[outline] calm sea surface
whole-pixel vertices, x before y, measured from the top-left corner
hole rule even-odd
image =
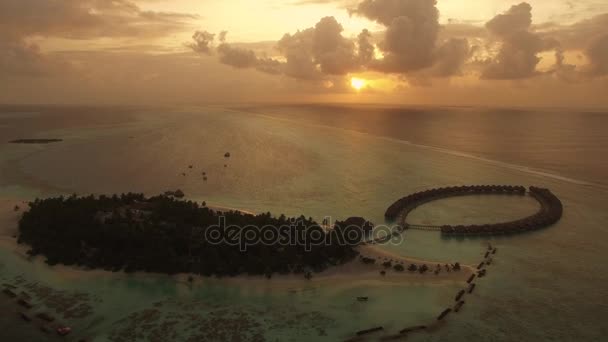
[[[603,320],[608,314],[608,215],[606,208],[608,201],[608,114],[595,112],[503,110],[462,108],[415,108],[403,109],[333,106],[165,108],[0,107],[0,197],[29,200],[38,196],[136,191],[152,194],[181,187],[191,198],[215,205],[321,219],[327,215],[340,219],[355,215],[364,216],[381,225],[385,208],[399,197],[424,188],[461,184],[513,184],[547,186],[562,199],[566,210],[563,219],[553,227],[533,233],[491,240],[500,253],[462,312],[434,334],[411,335],[410,341],[601,341],[608,332]],[[100,341],[162,338],[180,340],[206,333],[207,340],[231,340],[234,333],[244,341],[342,341],[358,330],[380,325],[393,331],[430,321],[452,301],[461,284],[393,283],[366,280],[344,284],[305,282],[292,288],[277,288],[272,282],[229,284],[207,281],[189,285],[164,276],[131,276],[93,273],[77,276],[26,260],[0,248],[0,282],[29,286],[31,292],[53,294],[36,304],[52,308],[53,303],[78,298],[89,314],[70,320],[78,336]],[[413,219],[426,223],[503,221],[535,212],[535,202],[496,198],[468,197],[434,202],[415,210]],[[398,254],[439,261],[478,262],[487,239],[442,239],[436,232],[408,231],[402,244],[383,247]],[[44,340],[44,336],[10,314],[0,317],[0,334],[16,340]],[[36,146],[5,143],[16,138],[63,138],[61,143]],[[224,326],[227,335],[210,334],[213,326]],[[364,305],[353,300],[359,294],[371,297]],[[228,150],[232,155],[226,168],[223,156]],[[204,182],[200,172],[206,171],[210,180]]]

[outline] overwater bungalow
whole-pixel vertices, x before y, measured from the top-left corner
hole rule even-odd
[[[427,326],[423,325],[418,325],[420,326],[416,326],[405,328],[399,331],[399,334],[406,334],[411,332],[423,330],[427,329]]]
[[[463,300],[460,301],[455,305],[454,310],[455,312],[459,312],[459,311],[461,308],[465,303],[465,301],[461,301]]]
[[[440,321],[444,319],[452,310],[451,308],[448,308],[443,311],[442,312],[437,318],[438,321]]]

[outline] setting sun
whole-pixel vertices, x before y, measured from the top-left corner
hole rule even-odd
[[[362,79],[358,78],[351,78],[351,86],[355,89],[359,91],[360,90],[366,85],[366,81]]]

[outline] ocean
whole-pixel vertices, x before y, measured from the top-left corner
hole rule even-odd
[[[213,205],[257,212],[339,219],[358,215],[384,225],[384,211],[393,201],[415,191],[442,186],[468,184],[505,184],[549,187],[564,203],[564,216],[558,224],[535,232],[507,237],[464,239],[442,238],[438,232],[407,231],[401,244],[382,247],[392,253],[428,260],[477,264],[488,241],[500,250],[488,273],[461,311],[435,332],[408,336],[412,341],[600,341],[608,332],[603,319],[608,313],[608,266],[602,261],[608,256],[607,199],[608,114],[600,112],[477,108],[395,108],[375,106],[303,105],[249,106],[221,107],[87,107],[1,106],[0,116],[0,197],[24,200],[62,194],[94,194],[134,191],[152,195],[180,187],[188,198]],[[349,339],[355,331],[379,325],[393,331],[431,321],[449,304],[462,284],[415,281],[395,283],[368,278],[357,282],[305,282],[289,289],[269,282],[230,282],[205,280],[192,285],[167,276],[94,273],[82,275],[32,262],[0,247],[0,282],[24,286],[40,296],[39,305],[52,308],[68,302],[82,309],[70,322],[79,337],[94,341],[177,340],[260,341],[335,341]],[[537,210],[534,201],[471,196],[437,201],[417,209],[411,218],[427,224],[497,222],[524,216]],[[0,332],[14,340],[43,340],[47,337],[11,314],[0,318]],[[63,142],[43,145],[8,144],[18,138],[62,138]],[[367,303],[357,303],[354,298],[361,295],[371,297]],[[223,153],[231,152],[228,162]]]

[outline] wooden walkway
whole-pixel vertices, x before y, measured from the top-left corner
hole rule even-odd
[[[441,230],[441,226],[425,225],[407,224],[406,227],[406,229],[422,230],[427,231],[439,231]]]

